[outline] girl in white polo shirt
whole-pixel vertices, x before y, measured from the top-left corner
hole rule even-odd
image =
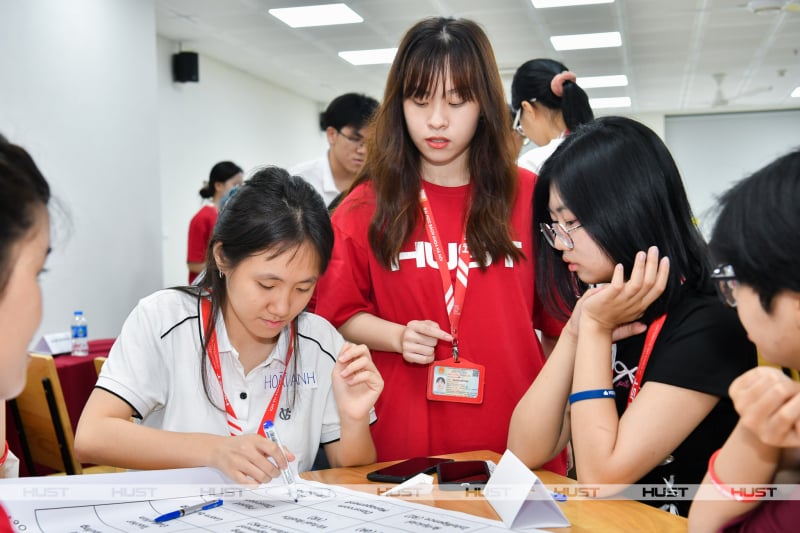
[[[272,419],[299,471],[308,470],[321,443],[332,467],[374,463],[376,455],[368,425],[375,420],[373,406],[384,385],[366,346],[347,343],[327,321],[304,310],[331,256],[333,234],[324,202],[309,184],[275,167],[259,170],[229,201],[220,214],[207,254],[206,274],[198,286],[162,290],[142,299],[126,321],[82,414],[74,441],[79,460],[136,469],[150,469],[213,466],[238,483],[264,482],[281,474],[269,456],[282,468],[287,466],[277,446],[263,435],[263,422]]]

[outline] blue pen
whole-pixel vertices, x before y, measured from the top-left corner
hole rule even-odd
[[[192,513],[208,510],[221,506],[223,502],[222,498],[211,502],[205,502],[191,506],[184,507],[184,508],[161,515],[153,520],[157,523],[164,522],[170,520],[179,518]]]
[[[554,500],[559,502],[563,502],[567,501],[567,496],[564,494],[552,491],[549,492]]]

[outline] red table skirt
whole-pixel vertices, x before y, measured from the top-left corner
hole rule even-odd
[[[89,340],[89,356],[58,355],[54,357],[55,363],[73,431],[74,432],[83,409],[93,389],[97,379],[97,375],[94,365],[94,357],[107,356],[115,339]],[[9,447],[20,459],[20,476],[28,475],[27,469],[23,459],[22,449],[19,438],[18,431],[10,411],[7,405],[6,416],[6,428]]]

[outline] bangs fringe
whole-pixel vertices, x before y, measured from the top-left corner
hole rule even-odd
[[[409,58],[409,66],[404,76],[403,99],[412,98],[422,99],[430,97],[438,82],[444,95],[445,85],[448,78],[452,83],[452,88],[459,97],[466,101],[476,101],[475,92],[478,88],[480,81],[471,68],[463,68],[471,63],[466,54],[448,46],[448,42],[437,41],[426,47],[422,46],[415,48],[414,52]],[[463,65],[455,74],[450,68],[451,64]]]

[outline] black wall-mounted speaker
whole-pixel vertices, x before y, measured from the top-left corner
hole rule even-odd
[[[180,52],[172,55],[172,61],[173,81],[178,82],[199,82],[199,73],[198,54],[194,52]]]

